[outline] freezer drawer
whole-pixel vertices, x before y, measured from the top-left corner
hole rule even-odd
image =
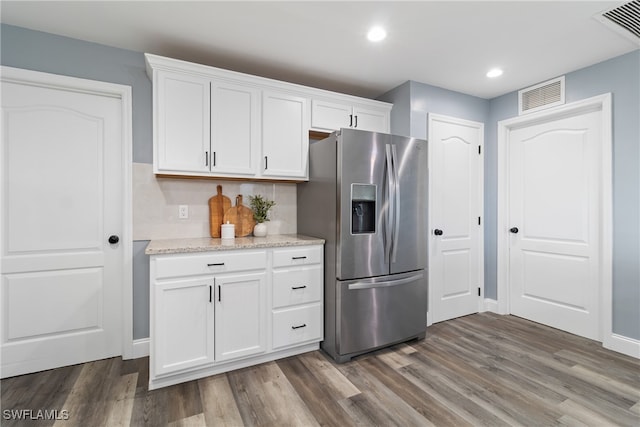
[[[337,282],[337,311],[336,315],[337,325],[337,353],[342,356],[354,353],[362,353],[370,350],[424,335],[426,330],[427,296],[427,271],[419,270],[414,272],[357,280]]]

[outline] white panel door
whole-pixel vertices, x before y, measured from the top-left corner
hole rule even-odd
[[[114,356],[122,354],[122,299],[123,243],[108,243],[109,235],[118,236],[123,232],[123,199],[122,192],[124,175],[122,106],[120,98],[6,82],[2,82],[2,184],[1,239],[2,277],[0,294],[1,316],[2,377],[10,376]]]
[[[266,350],[266,323],[267,319],[266,306],[266,273],[242,273],[219,276],[215,278],[216,291],[215,320],[215,358],[216,362],[262,353]]]
[[[262,175],[267,177],[284,178],[297,178],[308,179],[308,155],[309,145],[308,132],[309,128],[308,109],[308,100],[302,97],[264,90],[262,108],[262,152],[263,156]]]
[[[437,322],[478,312],[480,301],[479,289],[483,288],[482,265],[482,215],[483,181],[481,148],[483,144],[484,124],[437,115],[429,114],[429,154],[430,176],[429,208],[430,230],[429,307],[432,322]]]
[[[256,167],[259,160],[260,141],[259,90],[251,87],[213,81],[211,85],[211,172],[238,174],[252,176],[256,174]]]
[[[600,110],[513,130],[509,134],[509,225],[511,233],[510,242],[510,305],[512,314],[593,339],[598,339],[598,295],[599,261],[598,257],[599,237],[599,173],[598,148],[601,132]]]

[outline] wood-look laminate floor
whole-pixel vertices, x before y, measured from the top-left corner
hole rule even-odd
[[[2,426],[60,425],[83,426],[341,426],[551,426],[555,425],[640,426],[640,364],[638,360],[602,348],[601,344],[514,317],[483,313],[437,324],[428,328],[426,339],[399,345],[362,356],[338,366],[319,351],[153,391],[147,389],[148,375],[147,358],[127,361],[116,358],[1,380]],[[31,410],[35,417],[38,410],[57,410],[60,419],[67,413],[68,420],[17,421],[8,419],[6,410]]]

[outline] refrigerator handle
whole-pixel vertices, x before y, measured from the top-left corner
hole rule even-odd
[[[413,282],[421,279],[425,276],[421,273],[405,278],[387,281],[383,281],[377,282],[369,281],[371,282],[365,281],[352,283],[348,285],[348,289],[351,290],[368,289],[375,288],[396,286],[405,284]]]
[[[390,263],[392,235],[392,228],[395,222],[394,215],[395,212],[393,204],[395,200],[394,194],[395,186],[393,179],[393,170],[391,146],[387,143],[385,147],[387,174],[386,178],[387,182],[386,213],[385,218],[385,263]]]
[[[393,206],[395,210],[394,216],[395,220],[393,227],[393,245],[391,248],[391,262],[396,262],[396,256],[398,252],[398,236],[400,233],[400,181],[398,178],[398,152],[394,143],[391,147],[392,162],[393,166],[394,196]]]

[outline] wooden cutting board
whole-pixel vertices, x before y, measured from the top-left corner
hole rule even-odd
[[[210,219],[210,231],[211,237],[217,238],[221,237],[221,224],[223,224],[224,214],[227,210],[231,208],[231,203],[230,199],[222,194],[222,185],[217,185],[217,195],[212,197],[209,199]]]
[[[224,213],[223,224],[228,222],[235,225],[235,237],[243,237],[251,234],[255,225],[255,221],[253,217],[253,212],[249,207],[242,205],[242,195],[238,195],[236,198],[236,206],[229,209]]]

